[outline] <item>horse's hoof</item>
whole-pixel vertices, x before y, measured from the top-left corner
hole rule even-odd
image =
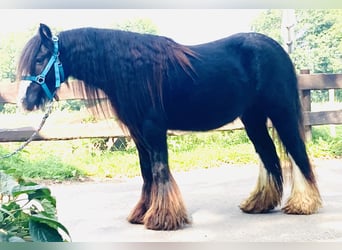
[[[133,224],[144,224],[144,219],[147,209],[145,205],[145,204],[144,200],[140,200],[136,206],[132,211],[128,217],[127,218],[128,221]]]
[[[286,204],[282,209],[283,212],[287,214],[308,215],[316,213],[322,206],[322,204],[321,200],[319,196],[315,197],[311,197],[307,199],[303,196],[290,197]]]
[[[254,199],[248,198],[250,199],[247,199],[243,202],[241,203],[239,207],[243,212],[248,213],[267,213],[273,209],[277,206],[277,202],[265,205],[258,202]]]
[[[191,224],[191,221],[189,220],[187,215],[186,214],[180,217],[174,218],[170,216],[168,216],[162,217],[158,215],[155,215],[145,216],[144,220],[144,224],[147,229],[156,230],[168,231],[177,230],[184,228],[186,225]]]
[[[302,175],[297,174],[298,181],[294,182],[290,196],[282,210],[284,213],[289,214],[307,215],[315,213],[322,207],[322,200],[318,188],[314,182],[309,182],[303,178],[299,179]]]
[[[133,224],[144,224],[143,219],[144,221],[144,215],[140,215],[130,214],[127,218],[128,222],[132,223]]]
[[[247,199],[240,204],[240,208],[243,212],[248,213],[266,213],[278,206],[280,204],[282,195],[282,189],[278,187],[276,183],[273,178],[266,174],[265,170],[262,167],[261,170],[256,188],[250,195]]]

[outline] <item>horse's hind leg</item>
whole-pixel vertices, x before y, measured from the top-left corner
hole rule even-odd
[[[254,190],[246,200],[240,204],[240,209],[247,213],[263,213],[268,212],[280,204],[283,190],[283,181],[281,168],[274,144],[268,132],[266,124],[266,117],[261,114],[261,115],[254,111],[255,112],[247,112],[240,118],[244,124],[246,131],[254,146],[257,153],[258,153],[262,163],[261,165],[257,184]]]
[[[168,164],[168,158],[166,136],[166,129],[152,118],[144,121],[143,126],[143,140],[137,145],[144,145],[138,147],[140,160],[145,160],[149,164],[141,164],[141,169],[143,174],[144,182],[142,194],[141,198],[137,205],[132,212],[128,219],[133,223],[143,223],[146,228],[156,230],[174,230],[179,229],[190,223],[182,197],[178,187],[170,172]],[[147,151],[148,159],[145,154]]]
[[[317,211],[321,206],[321,199],[312,168],[306,150],[303,137],[300,130],[300,125],[296,116],[296,112],[291,112],[283,111],[280,116],[278,113],[270,117],[277,131],[279,136],[287,151],[290,154],[292,162],[292,189],[291,194],[286,204],[282,209],[285,213],[292,214],[311,214]]]

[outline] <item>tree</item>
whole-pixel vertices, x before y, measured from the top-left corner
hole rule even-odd
[[[298,24],[296,26],[296,49],[293,55],[293,58],[298,68],[307,66],[315,73],[342,73],[342,10],[297,10],[296,12]]]
[[[4,80],[6,79],[11,81],[12,82],[15,80],[16,60],[18,56],[19,52],[18,46],[19,48],[21,45],[22,38],[22,34],[11,33],[4,37],[2,38],[0,44],[0,80]]]
[[[271,37],[277,41],[281,43],[282,38],[281,37],[281,31],[280,33],[281,25],[281,21],[282,11],[273,9],[272,10],[268,10],[261,12],[257,18],[253,21],[252,26],[252,30],[256,32],[262,33]]]
[[[145,19],[135,18],[137,19],[132,19],[124,22],[122,23],[117,23],[113,25],[114,28],[123,30],[136,32],[143,33],[154,34],[154,35],[158,34],[158,29],[156,25],[149,19]]]
[[[32,28],[25,32],[14,32],[0,35],[0,81],[8,80],[13,83],[16,79],[16,73],[17,61],[24,46],[27,41],[37,32],[37,28]]]

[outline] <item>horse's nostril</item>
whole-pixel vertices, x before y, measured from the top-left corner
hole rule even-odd
[[[24,102],[24,105],[22,107],[27,111],[33,111],[35,107],[35,105],[30,105]]]

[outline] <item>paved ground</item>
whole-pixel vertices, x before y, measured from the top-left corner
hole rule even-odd
[[[242,213],[237,206],[247,196],[254,187],[259,169],[255,166],[242,167],[230,166],[207,170],[197,170],[186,173],[176,173],[175,177],[181,189],[188,211],[192,218],[194,224],[182,230],[165,232],[146,230],[142,225],[131,225],[126,221],[126,217],[139,198],[142,181],[138,178],[116,181],[49,185],[57,200],[59,219],[69,230],[74,242],[145,242],[156,241],[160,242],[229,241],[260,241],[264,242],[273,241],[302,241],[306,242],[319,241],[342,241],[342,160],[316,162],[319,185],[324,202],[324,206],[318,214],[307,216],[285,215],[277,208],[273,213],[253,215]],[[285,188],[285,198],[288,194],[290,188]]]

